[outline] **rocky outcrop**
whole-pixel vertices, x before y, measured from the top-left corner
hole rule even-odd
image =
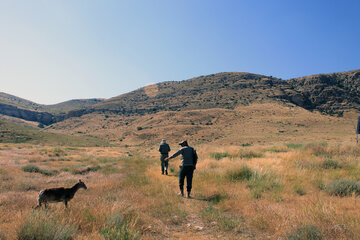
[[[353,71],[329,74],[322,74],[293,79],[287,81],[294,91],[289,93],[289,97],[293,102],[302,107],[309,110],[318,110],[325,113],[335,114],[333,113],[341,114],[344,110],[353,109],[360,110],[360,70],[355,70]]]
[[[19,108],[17,107],[12,105],[4,104],[0,103],[0,114],[23,119],[29,121],[33,121],[41,123],[45,125],[49,125],[55,122],[57,118],[53,115],[49,113],[45,112],[40,112]]]

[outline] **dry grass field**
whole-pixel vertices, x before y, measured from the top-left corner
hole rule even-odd
[[[68,120],[48,130],[74,134],[94,130],[93,135],[112,140],[112,147],[81,147],[49,145],[45,144],[0,143],[0,239],[205,239],[360,239],[360,198],[360,147],[354,143],[353,115],[349,113],[340,118],[309,112],[291,105],[267,103],[239,107],[232,110],[198,110],[179,112],[166,112],[124,119],[114,116],[97,115],[101,120],[86,121],[87,116],[76,119],[78,126]],[[198,151],[199,161],[194,177],[192,199],[178,197],[178,170],[179,158],[170,161],[169,176],[161,175],[157,147],[162,137],[166,137],[174,152],[180,139],[186,138]],[[88,188],[79,190],[66,210],[63,203],[52,203],[48,209],[33,209],[37,204],[37,194],[41,189],[60,186],[71,187],[80,179],[84,180]]]

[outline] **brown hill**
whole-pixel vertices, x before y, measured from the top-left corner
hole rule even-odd
[[[17,107],[17,108],[29,110],[43,112],[47,112],[53,114],[67,113],[69,111],[86,107],[99,103],[103,101],[103,99],[95,99],[97,98],[89,99],[76,99],[63,102],[55,104],[48,105],[40,104],[12,95],[6,93],[0,92],[0,103]]]
[[[38,121],[45,124],[62,121],[69,118],[78,117],[91,113],[114,113],[124,116],[149,114],[164,111],[177,111],[219,108],[226,109],[233,109],[238,106],[244,106],[254,103],[263,103],[276,101],[292,103],[308,110],[317,110],[324,113],[342,115],[344,111],[355,110],[360,111],[360,70],[346,72],[316,75],[288,80],[282,80],[274,77],[241,72],[233,72],[213,74],[178,82],[165,82],[152,85],[106,100],[93,99],[85,100],[74,100],[54,105],[40,105],[12,96],[4,94],[0,95],[0,113],[33,121]],[[37,112],[25,112],[20,109],[31,111]],[[36,113],[40,110],[44,113]]]
[[[103,101],[102,99],[80,99],[72,100],[56,104],[50,105],[46,105],[38,104],[28,100],[8,94],[0,92],[0,114],[21,119],[28,121],[32,121],[47,125],[49,125],[63,118],[63,116],[68,112],[75,109],[79,109],[90,106]]]
[[[277,78],[249,73],[233,72],[213,74],[206,76],[202,76],[184,81],[176,82],[165,82],[148,86],[104,101],[84,109],[72,111],[65,118],[83,115],[94,112],[111,112],[124,115],[141,114],[139,115],[163,111],[170,111],[204,109],[219,108],[232,109],[237,106],[246,105],[253,103],[262,103],[277,100],[289,102],[293,103],[308,110],[317,110],[325,113],[342,115],[343,111],[354,109],[360,111],[360,70],[347,72],[328,74],[322,74],[288,80],[282,80]]]
[[[296,92],[298,93],[297,98],[293,98],[294,102],[300,106],[310,110],[315,109],[327,113],[340,113],[347,110],[353,109],[360,110],[360,69],[352,71],[328,74],[321,74],[298,78],[287,81]]]

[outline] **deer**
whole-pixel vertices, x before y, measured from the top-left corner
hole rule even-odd
[[[66,208],[68,207],[68,203],[74,196],[77,191],[81,188],[85,189],[86,190],[87,188],[84,182],[82,182],[79,178],[79,182],[76,183],[73,187],[69,188],[59,187],[61,188],[51,188],[40,191],[39,195],[38,196],[38,206],[34,207],[37,208],[41,207],[42,203],[44,203],[46,209],[48,207],[46,203],[60,202],[64,202]]]

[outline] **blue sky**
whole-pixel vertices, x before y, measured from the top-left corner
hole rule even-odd
[[[360,68],[360,21],[359,17],[360,1],[342,0],[291,1],[279,0],[140,0],[96,1],[90,0],[36,1],[0,0],[0,91],[11,94],[43,104],[50,104],[72,99],[85,98],[110,98],[150,84],[166,81],[179,81],[202,75],[220,72],[239,71],[270,75],[285,79],[313,74],[346,71]]]

